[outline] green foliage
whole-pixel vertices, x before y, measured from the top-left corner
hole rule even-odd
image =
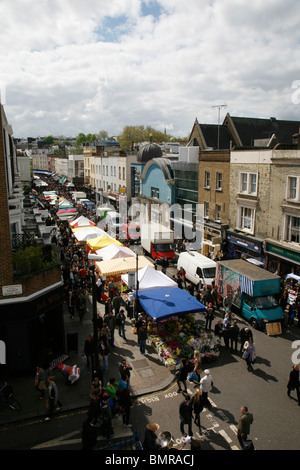
[[[92,134],[90,133],[86,135],[83,133],[79,133],[76,139],[76,146],[79,147],[83,145],[83,143],[85,143],[96,142],[97,138],[95,134]]]
[[[50,144],[49,145],[53,144],[55,139],[54,138],[53,136],[46,136],[48,137],[44,138],[43,142],[46,144]]]
[[[139,144],[143,142],[152,140],[153,142],[158,144],[164,142],[170,142],[171,136],[162,132],[158,131],[154,129],[149,126],[145,128],[144,126],[125,126],[122,133],[118,138],[121,148],[129,148],[133,147],[137,144]]]

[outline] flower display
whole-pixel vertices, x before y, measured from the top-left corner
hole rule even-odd
[[[161,360],[168,367],[175,367],[179,362],[180,358],[193,359],[195,349],[199,351],[203,362],[210,362],[214,360],[219,356],[221,343],[219,338],[212,333],[208,333],[198,329],[195,319],[194,314],[189,314],[184,317],[172,317],[164,321],[160,322],[157,326],[155,334],[149,335],[148,340],[156,350]]]

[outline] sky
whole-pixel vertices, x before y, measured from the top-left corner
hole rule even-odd
[[[177,137],[188,137],[196,118],[201,123],[222,123],[227,113],[237,116],[300,120],[300,0],[187,0],[0,0],[0,81],[1,101],[15,137],[59,136],[76,137],[81,131],[85,134],[107,131],[110,137],[121,134],[125,126],[149,126]]]

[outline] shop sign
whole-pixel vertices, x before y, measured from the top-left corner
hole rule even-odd
[[[290,261],[295,262],[300,264],[300,253],[291,250],[275,245],[273,245],[267,242],[266,245],[266,252],[276,255],[282,258],[284,258]]]
[[[257,253],[261,253],[261,242],[256,242],[237,235],[229,234],[227,234],[227,241],[231,243],[253,251]]]
[[[18,295],[22,294],[22,286],[21,284],[18,284],[14,285],[2,286],[2,295],[5,296],[11,296]]]

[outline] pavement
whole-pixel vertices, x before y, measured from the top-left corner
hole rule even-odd
[[[137,336],[133,331],[131,320],[127,317],[125,329],[126,340],[119,336],[118,329],[115,330],[115,348],[110,348],[109,363],[109,371],[104,373],[103,385],[106,386],[109,379],[114,377],[118,381],[120,377],[119,369],[122,359],[126,358],[127,362],[132,368],[130,382],[132,397],[135,398],[165,389],[175,380],[174,371],[170,371],[161,361],[151,345],[147,345],[147,355],[141,354],[137,340]],[[65,360],[63,356],[61,361],[70,366],[77,365],[81,371],[79,379],[71,385],[58,369],[53,370],[59,393],[59,399],[63,405],[63,409],[56,414],[74,410],[87,409],[90,403],[90,392],[92,380],[92,371],[88,369],[82,358],[85,340],[89,334],[93,334],[92,309],[92,299],[90,295],[86,313],[81,323],[78,316],[71,319],[65,303],[64,306],[64,321],[66,338],[70,335],[77,338],[78,347],[74,346],[75,351],[67,351]],[[20,412],[11,411],[6,405],[0,409],[0,428],[5,428],[8,424],[29,421],[43,421],[46,416],[45,400],[40,400],[39,395],[34,386],[34,376],[30,377],[12,378],[7,382],[12,385],[15,397],[21,404],[22,408]],[[113,420],[114,440],[134,435],[131,429],[123,427],[121,417]],[[97,302],[97,310],[103,318],[105,305]]]

